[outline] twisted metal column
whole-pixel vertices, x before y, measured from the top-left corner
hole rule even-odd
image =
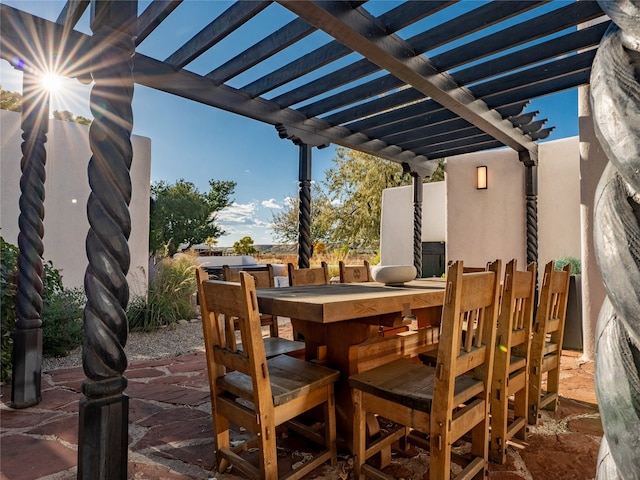
[[[12,406],[16,408],[25,408],[39,403],[41,398],[42,331],[41,324],[43,281],[43,253],[45,177],[46,152],[45,145],[47,140],[49,105],[49,93],[43,89],[38,76],[24,70],[23,76],[22,125],[23,134],[20,188],[21,192],[19,203],[20,210],[18,244],[19,248],[18,261],[16,307],[17,312],[16,329],[13,335],[14,342],[12,364]]]
[[[413,260],[416,270],[417,278],[422,277],[422,212],[423,190],[423,177],[416,173],[412,172],[413,188],[413,205],[414,211],[413,220]]]
[[[523,163],[525,167],[525,184],[526,206],[526,245],[527,263],[538,262],[538,230],[537,207],[538,184],[537,179],[537,166],[535,162],[531,160],[530,152],[519,152],[520,159]]]
[[[133,21],[137,15],[137,1],[102,1],[93,3],[91,27],[94,33],[93,38],[92,76],[95,82],[90,99],[90,107],[94,118],[89,133],[92,155],[88,169],[91,192],[87,206],[87,213],[90,226],[86,241],[86,250],[89,262],[84,281],[88,301],[84,311],[85,339],[83,349],[83,365],[86,376],[82,389],[84,395],[80,402],[79,446],[78,457],[78,478],[93,479],[127,479],[128,397],[123,393],[128,383],[123,374],[128,364],[124,350],[128,328],[125,310],[130,296],[126,276],[130,263],[128,240],[131,228],[129,205],[131,197],[130,169],[132,161],[131,133],[133,125],[131,104],[134,86],[131,59],[135,48],[132,38],[136,29]]]
[[[311,237],[311,155],[312,146],[305,144],[299,144],[299,226],[298,249],[298,268],[309,268],[310,264],[310,258],[312,254]]]
[[[595,375],[596,390],[604,431],[598,462],[597,479],[640,479],[640,347],[640,2],[628,0],[599,1],[604,11],[610,16],[615,24],[607,31],[600,45],[592,68],[591,83],[591,100],[596,134],[609,160],[598,186],[594,211],[594,243],[597,261],[601,272],[607,295],[599,316],[596,338]]]

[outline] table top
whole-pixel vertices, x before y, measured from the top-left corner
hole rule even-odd
[[[428,279],[419,279],[400,285],[391,286],[373,282],[336,284],[327,285],[258,289],[257,293],[259,309],[263,313],[321,323],[331,323],[399,312],[407,316],[412,310],[438,306],[443,304],[446,281],[440,278],[430,278]]]

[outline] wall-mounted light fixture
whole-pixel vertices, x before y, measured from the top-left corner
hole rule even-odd
[[[477,169],[477,184],[476,188],[479,189],[487,189],[487,166],[478,166]]]

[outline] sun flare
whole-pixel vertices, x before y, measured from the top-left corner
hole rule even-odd
[[[50,92],[54,92],[60,89],[62,84],[62,78],[54,73],[47,73],[42,76],[41,82],[44,88],[50,91]]]

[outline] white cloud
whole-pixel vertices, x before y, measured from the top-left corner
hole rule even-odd
[[[283,208],[277,203],[277,202],[274,198],[270,198],[272,199],[262,201],[261,205],[266,208],[279,209]]]
[[[239,204],[235,202],[232,205],[221,210],[217,214],[217,221],[224,225],[233,224],[251,224],[255,222],[254,214],[257,206],[255,202],[244,204]]]

